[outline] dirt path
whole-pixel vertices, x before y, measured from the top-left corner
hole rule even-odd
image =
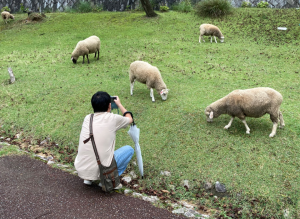
[[[53,168],[41,161],[33,159],[24,155],[22,156],[8,156],[0,157],[0,219],[19,218],[25,219],[46,218],[92,218],[90,219],[99,218],[103,219],[122,218],[186,218],[180,215],[175,215],[164,209],[154,207],[151,203],[115,192],[107,194],[102,191],[97,185],[85,186],[80,178],[63,171],[59,169]]]

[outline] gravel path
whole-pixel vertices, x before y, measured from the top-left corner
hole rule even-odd
[[[67,218],[92,218],[100,219],[111,218],[128,218],[132,219],[137,218],[186,218],[181,215],[175,215],[164,209],[154,207],[151,203],[115,192],[107,194],[102,191],[97,185],[87,186],[83,184],[83,180],[78,177],[63,171],[59,169],[53,168],[41,161],[33,159],[25,155],[21,156],[8,156],[0,157],[0,219],[14,219],[23,218],[21,219],[54,218],[58,219]]]

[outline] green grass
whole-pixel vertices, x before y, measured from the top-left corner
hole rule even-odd
[[[84,116],[92,112],[90,98],[98,90],[106,91],[112,95],[118,95],[126,108],[133,112],[136,123],[141,130],[140,141],[144,164],[145,179],[140,181],[141,185],[154,188],[169,188],[169,184],[176,185],[176,192],[170,197],[193,200],[197,203],[222,210],[223,202],[243,209],[238,217],[248,218],[257,215],[281,218],[283,209],[288,209],[294,217],[300,212],[299,191],[299,137],[300,133],[299,94],[299,24],[300,12],[294,9],[277,10],[276,9],[235,9],[232,15],[220,19],[200,18],[191,14],[172,12],[159,14],[158,18],[148,19],[142,12],[130,13],[115,13],[109,12],[81,14],[56,13],[46,14],[48,19],[41,23],[21,23],[27,16],[19,13],[8,25],[0,22],[0,72],[0,122],[7,134],[12,136],[18,132],[23,131],[23,137],[32,139],[38,142],[48,136],[59,145],[48,148],[55,153],[62,149],[66,154],[56,154],[61,161],[75,158],[79,135]],[[222,129],[229,121],[229,116],[223,115],[210,124],[206,122],[204,111],[206,106],[236,89],[243,89],[264,86],[273,87],[285,97],[281,107],[286,125],[283,130],[279,129],[274,139],[268,137],[271,132],[272,124],[268,115],[257,119],[247,117],[247,121],[252,133],[247,135],[243,123],[236,118],[229,130]],[[155,92],[156,103],[152,103],[146,85],[135,83],[134,96],[130,96],[128,70],[130,63],[136,60],[144,60],[158,67],[170,91],[167,101],[163,101]],[[71,60],[71,54],[77,42],[92,35],[98,35],[101,40],[100,61],[95,60],[90,54],[90,64],[82,64],[82,56],[75,66]],[[230,192],[230,196],[215,202],[206,194],[195,197],[203,191],[196,188],[206,181],[224,183]],[[199,44],[199,26],[203,23],[211,23],[219,26],[225,37],[225,43],[209,43],[210,39],[206,37],[206,43]],[[119,132],[117,138],[117,148],[123,145],[133,144],[125,129]],[[15,84],[9,84],[8,66],[12,68],[16,78]],[[193,187],[187,192],[180,184],[183,179],[188,179]],[[159,174],[161,170],[171,171],[171,177],[163,177]],[[276,30],[280,26],[288,27],[287,31]],[[252,197],[260,201],[253,204]]]

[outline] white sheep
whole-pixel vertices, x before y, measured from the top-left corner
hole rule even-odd
[[[91,36],[83,40],[78,42],[72,54],[71,60],[72,60],[74,64],[76,64],[79,56],[83,56],[83,64],[84,62],[85,55],[87,57],[88,63],[90,63],[89,61],[88,54],[95,53],[95,58],[98,51],[98,56],[97,60],[99,60],[100,46],[100,39],[96,36]]]
[[[14,16],[8,12],[7,11],[3,11],[1,14],[2,18],[6,24],[9,18],[14,20]]]
[[[225,42],[224,41],[224,37],[219,28],[216,26],[209,24],[203,24],[201,25],[200,26],[200,30],[199,43],[201,43],[201,39],[202,39],[204,43],[205,41],[202,35],[207,36],[211,36],[211,44],[212,42],[212,38],[214,35],[215,42],[217,43],[216,37],[218,37],[219,38],[221,43]]]
[[[212,122],[213,118],[217,118],[222,114],[227,114],[232,117],[228,124],[223,129],[228,129],[231,125],[234,118],[237,117],[243,122],[246,128],[246,133],[250,135],[250,129],[245,121],[245,117],[253,117],[258,118],[266,114],[266,113],[270,114],[270,118],[273,123],[272,133],[268,137],[274,137],[276,133],[279,118],[280,122],[280,128],[285,126],[282,114],[280,110],[280,106],[283,100],[282,95],[274,89],[266,87],[259,87],[255,88],[243,90],[235,90],[230,93],[226,96],[216,101],[208,106],[205,110],[206,117],[208,122]]]
[[[136,61],[132,63],[131,64],[129,70],[130,88],[130,92],[132,96],[133,94],[134,84],[135,80],[142,83],[147,85],[148,89],[150,89],[150,97],[152,98],[152,102],[155,102],[153,91],[154,87],[161,96],[162,100],[166,100],[169,90],[167,88],[157,67],[153,66],[150,64],[146,62],[142,61]]]

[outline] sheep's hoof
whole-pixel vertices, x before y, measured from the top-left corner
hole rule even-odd
[[[154,103],[155,103],[155,101],[151,101]]]
[[[276,135],[271,133],[269,136],[271,138],[275,136]]]
[[[225,129],[227,129],[231,126],[226,125],[224,128]]]
[[[283,125],[280,125],[279,128],[283,129],[285,127],[284,123]]]
[[[246,134],[250,134],[250,131],[246,131]]]

